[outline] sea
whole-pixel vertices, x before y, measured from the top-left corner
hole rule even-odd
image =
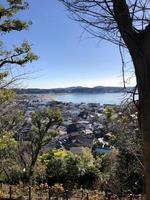
[[[125,101],[129,101],[129,94],[127,93],[123,93],[124,92],[120,93],[96,93],[92,94],[78,93],[68,93],[50,94],[52,93],[46,94],[39,94],[40,98],[44,100],[51,101],[51,100],[65,102],[70,102],[78,104],[81,103],[99,103],[103,105],[104,104],[114,104],[118,105],[127,102]]]

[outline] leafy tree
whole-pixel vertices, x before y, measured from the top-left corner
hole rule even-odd
[[[117,194],[121,194],[123,192],[143,193],[144,184],[143,179],[144,174],[143,163],[143,149],[142,136],[138,129],[137,116],[134,106],[130,105],[125,109],[124,107],[118,111],[118,113],[114,110],[112,114],[116,116],[111,123],[111,127],[107,126],[110,122],[110,117],[106,124],[106,132],[111,132],[112,135],[109,139],[109,144],[115,148],[111,153],[102,157],[100,169],[103,174],[107,175],[107,184],[105,184],[105,189]]]
[[[100,184],[99,182],[101,175],[101,174],[99,170],[99,169],[94,166],[90,166],[92,167],[87,167],[84,174],[79,177],[79,182],[80,186],[83,186],[83,188],[90,189],[98,189]]]
[[[134,67],[137,84],[137,87],[139,95],[139,99],[137,104],[139,116],[139,126],[141,131],[143,135],[144,146],[145,166],[146,198],[150,199],[150,138],[150,77],[150,72],[149,68],[150,62],[150,51],[149,47],[150,41],[150,29],[149,16],[150,2],[146,0],[140,1],[142,0],[95,0],[91,1],[87,0],[58,0],[64,3],[64,4],[71,13],[72,18],[80,22],[87,31],[96,37],[109,41],[120,46],[120,51],[123,47],[127,48],[132,60]],[[124,77],[124,69],[123,71],[123,79]],[[124,67],[124,61],[123,63],[123,69]]]
[[[17,175],[14,172],[14,168],[12,167],[14,164],[14,163],[16,164],[16,158],[15,160],[17,149],[17,143],[14,138],[12,132],[10,132],[6,131],[8,132],[3,132],[3,134],[0,139],[0,175],[1,181],[6,181],[10,183],[11,183],[16,180],[16,178],[14,181],[12,175],[13,176],[14,174]],[[17,166],[16,166],[16,170],[17,170]]]
[[[20,47],[18,47],[14,45],[11,50],[8,50],[4,48],[4,42],[0,40],[0,101],[5,101],[5,95],[7,99],[8,97],[8,93],[10,98],[10,91],[8,91],[8,86],[12,86],[13,83],[21,78],[21,75],[14,76],[13,73],[12,66],[23,66],[29,62],[31,62],[35,60],[37,60],[38,57],[33,53],[31,47],[26,40],[23,42]],[[13,31],[21,31],[25,29],[28,29],[31,24],[31,20],[27,22],[17,18],[16,15],[17,13],[26,9],[30,6],[29,5],[26,1],[22,0],[4,0],[0,5],[0,35],[10,33]],[[3,88],[7,88],[7,90],[5,89]]]
[[[56,183],[63,183],[64,186],[67,187],[71,188],[74,187],[77,182],[79,175],[79,170],[78,165],[79,161],[77,158],[77,156],[74,156],[71,152],[64,150],[51,150],[47,155],[43,160],[46,165],[47,179],[49,183],[49,184],[53,185]]]
[[[6,90],[6,92],[1,99],[2,100],[3,98],[3,101],[0,107],[1,112],[0,113],[0,158],[1,162],[0,163],[1,167],[0,173],[1,181],[9,183],[18,183],[20,179],[21,175],[21,170],[20,165],[18,162],[17,156],[18,148],[18,136],[22,130],[22,129],[24,122],[24,113],[20,110],[20,106],[16,104],[14,106],[12,96],[16,96],[15,95],[11,90]]]
[[[90,188],[90,189],[94,188],[95,181],[96,182],[99,178],[100,174],[98,168],[96,168],[95,164],[95,160],[91,153],[89,149],[85,149],[82,154],[78,155],[74,155],[74,154],[68,151],[64,150],[54,150],[50,151],[47,155],[43,155],[43,162],[44,162],[46,166],[47,178],[48,182],[53,185],[53,184],[58,183],[63,183],[64,187],[69,189],[83,186],[85,188]]]
[[[12,141],[16,142],[15,137],[16,139],[17,133],[21,131],[21,127],[23,123],[23,117],[21,112],[16,109],[16,104],[14,99],[15,97],[15,92],[11,90],[13,83],[17,81],[21,78],[23,74],[19,74],[15,75],[13,73],[13,67],[23,67],[28,63],[38,59],[38,57],[33,53],[30,45],[27,41],[23,41],[23,43],[18,47],[14,44],[11,49],[6,49],[5,46],[4,41],[0,40],[0,140],[3,145],[4,143],[4,138],[7,138],[10,143],[7,147],[7,151],[5,149],[1,149],[1,153],[8,152],[1,157],[2,165],[2,170],[7,176],[7,180],[16,180],[17,174],[14,174],[15,170],[12,166],[16,165],[16,169],[21,170],[16,160],[17,157],[16,154],[9,154],[12,152],[12,148],[9,147]],[[20,32],[20,31],[28,29],[32,22],[30,21],[24,21],[18,18],[17,15],[18,12],[28,9],[29,5],[27,1],[23,0],[5,0],[0,3],[0,34],[2,35],[11,34],[12,31],[16,31]],[[18,151],[15,147],[15,153]],[[11,176],[14,175],[14,177]]]
[[[21,78],[21,75],[19,74],[16,76],[13,75],[13,70],[12,66],[23,66],[29,62],[31,62],[37,59],[38,58],[34,53],[33,55],[31,47],[26,40],[23,42],[20,47],[18,47],[14,45],[11,50],[7,50],[4,46],[4,42],[0,40],[0,134],[3,135],[3,131],[9,131],[9,130],[13,131],[16,126],[18,121],[16,116],[13,116],[14,112],[12,112],[16,106],[17,105],[13,102],[16,93],[9,88],[13,87],[13,83]],[[26,22],[16,17],[16,14],[20,11],[22,11],[28,8],[29,6],[27,2],[23,0],[4,0],[3,3],[0,3],[0,35],[10,33],[13,31],[21,31],[28,28],[31,24],[31,21]],[[16,111],[18,115],[18,118],[21,117],[18,111]]]
[[[122,191],[130,193],[138,194],[143,193],[143,169],[141,165],[139,165],[139,161],[136,159],[135,155],[126,149],[125,148],[121,148],[123,149],[120,149],[118,157],[118,163],[116,171],[116,177],[114,178],[118,179],[119,185],[118,189],[120,189],[120,193]]]
[[[24,181],[30,182],[33,174],[35,165],[37,161],[39,155],[43,149],[44,148],[50,143],[55,136],[57,136],[57,131],[53,130],[54,126],[58,125],[61,123],[62,119],[60,111],[57,107],[52,109],[48,108],[41,111],[33,113],[32,115],[31,124],[31,130],[27,133],[26,137],[26,141],[20,141],[19,150],[19,158],[23,168],[25,172],[24,173]]]
[[[20,111],[20,106],[16,104],[16,106],[11,107],[11,104],[9,100],[9,104],[8,109],[2,109],[2,112],[0,116],[0,140],[2,143],[0,146],[2,147],[4,142],[4,138],[8,140],[8,142],[6,145],[6,149],[1,149],[1,164],[2,162],[1,170],[1,174],[3,182],[14,184],[14,183],[18,183],[21,179],[22,173],[22,169],[20,163],[19,161],[18,163],[18,151],[19,139],[20,133],[21,133],[24,126],[25,119],[23,111]],[[10,91],[11,95],[12,94],[10,90],[6,91]],[[6,100],[5,103],[6,105]],[[14,144],[13,146],[11,145]]]
[[[24,120],[24,112],[20,111],[20,109],[18,105],[17,106],[18,108],[15,107],[11,108],[11,114],[9,109],[8,111],[4,110],[6,111],[0,116],[1,117],[0,126],[0,132],[2,133],[7,131],[8,133],[9,131],[13,132],[15,138],[17,139],[19,138],[17,138],[22,130],[22,129],[24,122],[25,118]]]
[[[120,187],[122,187],[122,190],[129,191],[135,193],[143,193],[144,191],[144,183],[143,179],[144,175],[143,158],[143,153],[142,136],[137,127],[137,120],[134,120],[133,117],[135,118],[136,116],[131,114],[130,116],[126,116],[126,123],[124,120],[124,130],[116,135],[116,141],[114,145],[118,148],[119,152],[118,159],[118,164],[117,168],[116,175],[118,178],[120,183]],[[132,123],[129,121],[132,120]]]

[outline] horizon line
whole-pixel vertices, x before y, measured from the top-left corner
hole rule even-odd
[[[59,89],[74,88],[80,88],[78,87],[83,88],[91,88],[92,89],[98,87],[109,87],[114,88],[112,87],[117,88],[122,88],[123,89],[135,87],[136,86],[128,86],[124,88],[123,86],[111,86],[107,85],[109,86],[98,85],[96,86],[91,86],[93,87],[87,86],[74,86],[62,87],[58,87],[46,88],[34,87],[20,88],[14,88],[17,89],[42,89],[40,90],[45,89],[45,90],[54,89]]]

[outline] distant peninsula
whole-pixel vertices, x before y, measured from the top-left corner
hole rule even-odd
[[[55,93],[53,94],[62,93],[116,93],[125,92],[129,92],[133,90],[133,87],[129,87],[125,88],[121,87],[101,86],[91,87],[93,88],[87,87],[78,86],[76,87],[58,88],[46,89],[35,88],[19,89],[15,89],[15,91],[19,94],[42,94]]]

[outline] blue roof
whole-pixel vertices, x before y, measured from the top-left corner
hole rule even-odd
[[[112,151],[112,149],[107,147],[105,148],[103,148],[97,147],[95,150],[96,153],[108,153]]]

